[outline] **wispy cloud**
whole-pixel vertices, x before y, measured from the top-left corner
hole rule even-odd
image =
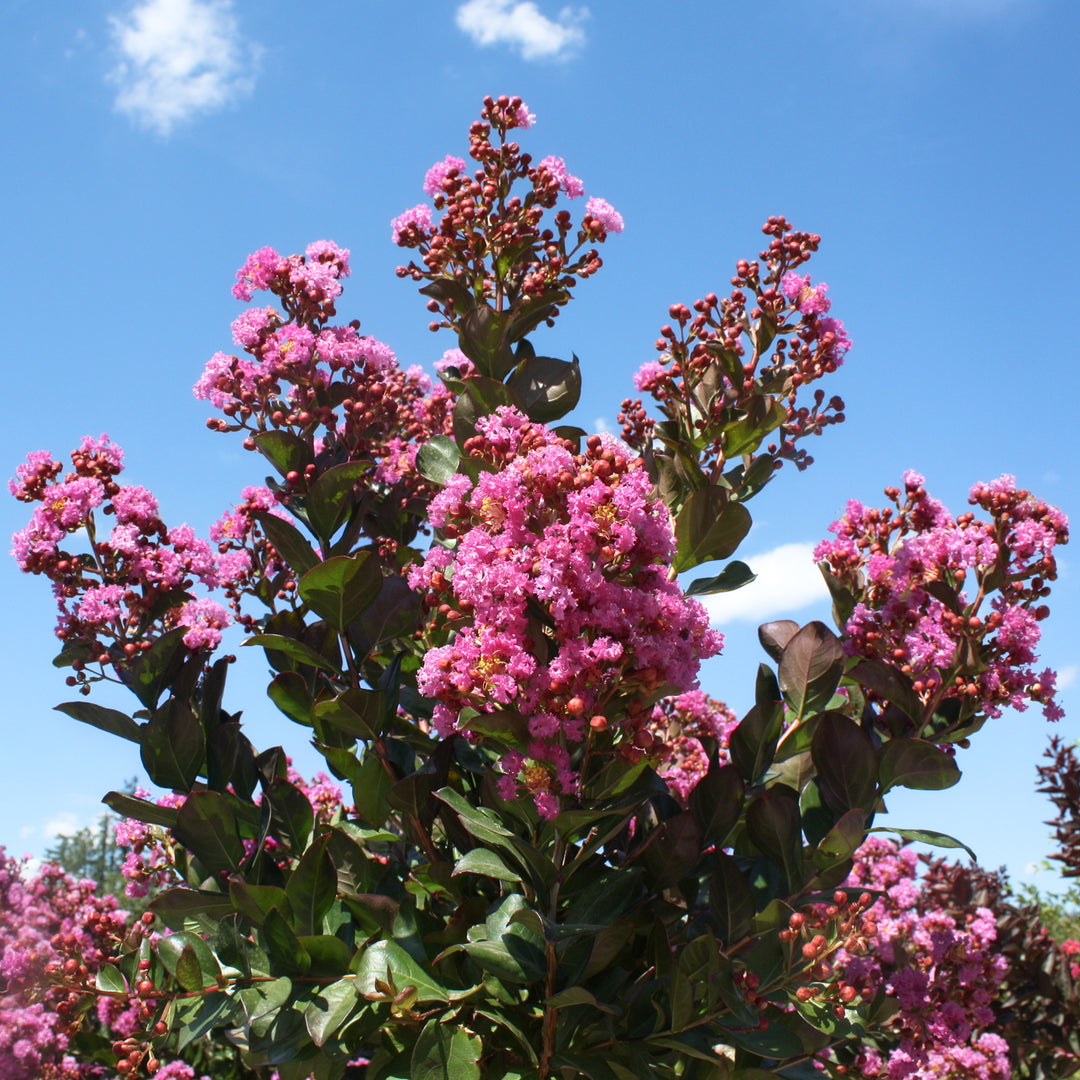
[[[467,0],[457,8],[456,23],[479,47],[501,44],[519,49],[523,59],[564,59],[584,44],[585,36],[580,24],[588,17],[588,9],[563,7],[555,20],[543,14],[532,0]]]
[[[739,620],[762,622],[779,617],[785,617],[813,603],[829,601],[829,593],[812,557],[813,543],[789,543],[744,560],[758,577],[755,581],[734,592],[702,597],[713,625],[720,625]]]
[[[114,41],[121,58],[109,77],[118,87],[115,107],[147,127],[167,136],[174,127],[199,115],[215,111],[250,93],[254,85],[254,69],[260,50],[256,44],[244,40],[232,11],[232,0],[144,0],[124,15],[110,17]]]
[[[1078,674],[1080,671],[1080,665],[1073,664],[1062,667],[1059,672],[1056,685],[1058,690],[1061,691],[1071,687],[1076,683]]]

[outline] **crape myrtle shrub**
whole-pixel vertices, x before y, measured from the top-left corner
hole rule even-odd
[[[732,557],[752,524],[747,504],[787,464],[809,466],[804,440],[843,420],[843,401],[821,388],[851,348],[823,285],[805,270],[821,239],[770,217],[758,259],[739,261],[725,293],[674,305],[622,411],[623,440],[559,424],[580,396],[581,363],[545,355],[535,344],[582,282],[602,267],[598,247],[624,228],[619,212],[598,196],[575,208],[585,186],[557,156],[535,160],[515,141],[534,119],[520,99],[486,99],[465,158],[446,157],[425,176],[426,201],[394,219],[392,233],[439,329],[454,333],[435,386],[352,323],[334,322],[350,252],[326,241],[290,257],[264,247],[241,266],[233,293],[251,306],[232,325],[237,354],[215,353],[194,390],[218,411],[207,426],[239,438],[273,470],[201,538],[188,525],[166,526],[150,491],[120,482],[123,454],[106,436],[85,439],[66,466],[46,452],[31,454],[10,485],[35,511],[13,543],[19,565],[52,581],[68,682],[80,695],[62,711],[133,743],[163,799],[111,792],[105,802],[126,819],[132,886],[156,889],[142,933],[122,938],[110,960],[53,972],[71,1013],[136,996],[141,1023],[107,1051],[118,1076],[189,1067],[169,1059],[203,1047],[262,1076],[431,1080],[666,1077],[869,1075],[1007,1075],[1009,1061],[986,1004],[1002,974],[989,915],[923,929],[914,967],[897,954],[907,912],[888,892],[896,852],[873,823],[893,787],[944,788],[959,780],[958,754],[988,717],[1035,702],[1055,717],[1053,673],[1037,671],[1035,650],[1066,519],[1007,477],[972,488],[972,512],[953,517],[910,472],[882,510],[852,503],[818,552],[841,632],[782,620],[762,627],[754,706],[740,719],[697,688],[697,664],[723,647],[695,596],[745,585],[753,572]],[[232,657],[212,655],[232,621],[270,665],[270,700],[308,733],[346,795],[317,797],[292,774],[283,748],[257,751],[221,701]],[[916,995],[940,975],[963,999],[939,1024]],[[126,685],[139,704],[132,716],[86,700],[101,679]],[[682,590],[677,575],[727,559]],[[880,1034],[878,1061],[858,1049]]]

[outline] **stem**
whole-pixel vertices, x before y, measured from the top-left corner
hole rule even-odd
[[[547,1080],[550,1076],[550,1061],[554,1051],[557,1022],[557,1009],[545,1006],[542,1031],[543,1040],[538,1067],[539,1080]],[[559,872],[549,892],[548,917],[553,923],[557,921],[559,895],[565,851],[563,839],[556,828],[553,857],[553,862]],[[545,985],[545,998],[551,998],[556,992],[558,965],[555,943],[547,940],[545,947],[547,966]]]

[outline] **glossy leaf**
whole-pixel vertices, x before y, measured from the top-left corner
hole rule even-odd
[[[871,809],[875,800],[877,784],[877,757],[871,737],[856,723],[840,713],[828,712],[820,716],[812,742],[811,751],[822,796],[831,808],[840,815],[853,808]]]
[[[88,701],[75,701],[56,705],[55,710],[98,729],[138,744],[141,739],[141,726],[126,713],[104,707]]]
[[[354,487],[374,468],[370,461],[352,461],[333,466],[317,477],[308,490],[305,499],[305,509],[313,530],[321,540],[328,543],[345,520],[353,503]]]
[[[481,376],[502,379],[514,365],[515,357],[506,340],[509,318],[505,313],[497,312],[487,304],[479,304],[464,313],[458,324],[459,346],[464,355],[472,360]]]
[[[144,707],[149,710],[154,710],[162,694],[190,655],[182,639],[188,631],[183,627],[176,627],[155,640],[149,650],[141,655],[129,666],[124,674],[124,679]]]
[[[385,711],[385,696],[382,692],[353,687],[331,700],[319,702],[314,708],[313,712],[318,721],[354,738],[369,742],[374,741],[382,732],[382,722]]]
[[[911,719],[917,722],[921,722],[923,711],[922,706],[914,690],[911,679],[900,671],[893,665],[879,659],[863,659],[846,674],[861,686],[872,691],[885,701],[894,704]]]
[[[545,356],[534,356],[527,359],[517,367],[507,381],[507,385],[520,399],[525,413],[533,421],[548,424],[563,417],[577,405],[581,390],[581,373],[577,358],[567,361]]]
[[[269,801],[274,822],[280,834],[287,839],[292,850],[297,853],[303,851],[314,825],[314,813],[308,797],[298,788],[288,781],[278,777],[266,788],[266,795]]]
[[[208,945],[199,935],[186,931],[160,937],[154,948],[169,973],[178,977],[178,966],[185,955],[191,959],[184,959],[184,974],[193,984],[185,989],[202,989],[216,986],[221,973],[220,968]]]
[[[402,947],[392,940],[381,940],[370,946],[361,953],[357,968],[357,992],[362,996],[376,991],[375,981],[390,982],[389,975],[399,990],[411,985],[416,988],[418,1002],[440,1001],[445,1003],[449,998],[447,990],[437,979],[422,968]]]
[[[772,763],[783,722],[783,712],[778,702],[769,707],[753,706],[736,728],[731,733],[729,742],[731,759],[746,783],[750,785],[756,784]]]
[[[707,486],[692,493],[678,514],[675,525],[677,552],[672,564],[678,573],[708,561],[729,557],[737,548],[749,530],[752,522],[749,513],[742,504],[731,502],[727,491],[717,486]]]
[[[701,850],[701,825],[693,812],[684,811],[661,823],[650,837],[642,857],[643,862],[657,886],[665,886],[673,884],[689,873],[696,863]]]
[[[753,893],[747,880],[735,859],[724,851],[718,851],[717,856],[717,865],[709,880],[709,910],[714,931],[722,943],[731,944],[743,938],[749,932],[755,909]]]
[[[437,434],[419,447],[416,456],[417,471],[425,478],[443,487],[457,471],[461,456],[460,450],[454,441],[446,435]]]
[[[815,866],[820,870],[825,870],[845,862],[852,857],[865,838],[866,834],[866,812],[859,808],[854,808],[843,814],[833,827],[818,844],[813,856]]]
[[[704,578],[695,580],[686,590],[686,596],[695,596],[722,593],[734,591],[756,580],[756,576],[747,564],[738,560],[734,560],[725,566],[721,572],[712,578]]]
[[[314,841],[306,850],[287,881],[286,893],[292,913],[294,927],[299,935],[317,935],[322,931],[322,919],[335,901],[337,886],[337,873],[332,859],[327,850],[330,837],[326,833]]]
[[[714,759],[708,771],[691,792],[689,803],[690,809],[696,814],[701,825],[702,843],[722,846],[728,835],[738,820],[744,799],[744,784],[737,767],[733,763],[719,767]]]
[[[777,620],[760,625],[758,629],[758,638],[763,648],[774,662],[779,662],[785,648],[790,640],[799,631],[799,624],[792,620]]]
[[[831,699],[843,674],[844,662],[843,647],[839,639],[822,622],[814,621],[803,627],[791,637],[784,648],[779,662],[778,681],[784,697],[797,717],[824,708]]]
[[[242,644],[246,646],[261,646],[270,651],[282,653],[302,666],[311,666],[337,674],[341,674],[340,669],[337,665],[303,643],[293,638],[277,634],[258,634],[245,639]]]
[[[979,862],[975,852],[963,842],[949,835],[934,830],[902,828],[884,826],[870,829],[869,832],[885,832],[898,836],[907,841],[927,844],[933,846],[945,848],[959,848],[964,850],[974,862]]]
[[[257,511],[252,514],[269,541],[296,574],[300,575],[313,568],[320,561],[318,553],[313,550],[310,543],[297,528],[288,521],[276,515],[268,512]]]
[[[176,824],[177,812],[176,807],[159,806],[155,803],[122,793],[113,791],[106,794],[101,801],[121,817],[128,817],[149,824],[171,828]]]
[[[270,957],[279,969],[291,974],[306,974],[311,964],[311,958],[300,942],[290,926],[287,919],[277,907],[273,907],[265,915],[262,926],[262,933],[266,940]]]
[[[938,790],[950,787],[959,781],[961,773],[953,758],[933,744],[916,739],[896,738],[884,744],[879,753],[879,777],[882,794],[897,786],[923,790]]]
[[[382,584],[382,575],[376,558],[369,552],[362,552],[356,556],[336,556],[321,563],[302,577],[299,582],[299,592],[305,603],[337,631],[341,632],[369,606],[379,594]]]
[[[482,1040],[462,1027],[446,1024],[438,1017],[432,1017],[421,1030],[414,1044],[411,1059],[410,1080],[480,1080],[481,1074],[479,1062],[484,1052]]]
[[[214,791],[201,791],[190,794],[179,810],[173,831],[176,838],[190,850],[210,873],[231,872],[238,868],[246,855],[239,833],[237,818],[230,801],[230,797]]]
[[[347,976],[326,986],[319,987],[304,1013],[305,1024],[314,1044],[322,1047],[344,1024],[361,1003],[355,989],[355,977]]]
[[[802,884],[802,840],[798,793],[785,785],[777,784],[767,790],[749,803],[746,816],[746,825],[749,838],[783,873],[788,893],[797,890]]]
[[[314,459],[309,444],[298,436],[282,430],[269,430],[253,435],[257,450],[267,458],[284,478],[291,472],[303,473],[307,465],[312,464]]]
[[[312,726],[312,711],[314,702],[306,680],[298,673],[294,671],[279,672],[267,687],[267,694],[282,713],[295,722],[308,727]]]
[[[256,926],[262,925],[268,912],[273,908],[288,910],[285,890],[279,887],[251,884],[247,883],[240,875],[234,874],[229,876],[229,898],[235,910],[239,912],[252,924]]]
[[[143,729],[141,743],[141,760],[152,782],[161,787],[185,791],[190,790],[202,768],[205,752],[205,743],[202,725],[188,706],[175,698],[171,698],[160,708],[156,709]]]
[[[520,873],[508,867],[497,853],[481,847],[478,847],[467,853],[455,864],[452,873],[454,877],[464,873],[472,873],[515,884],[520,883]]]

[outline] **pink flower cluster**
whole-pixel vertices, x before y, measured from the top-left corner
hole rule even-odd
[[[68,1021],[60,1014],[69,1007],[65,990],[49,988],[58,966],[74,955],[90,975],[111,955],[113,944],[125,931],[126,914],[119,910],[113,897],[97,897],[93,881],[76,881],[52,864],[28,875],[24,865],[6,855],[0,847],[0,1080],[45,1080],[50,1077],[86,1080],[101,1075],[93,1064],[78,1064],[66,1055],[72,1032]]]
[[[506,407],[477,422],[477,435],[465,443],[466,452],[485,469],[474,484],[465,474],[455,475],[430,505],[429,519],[456,548],[436,545],[408,578],[413,588],[425,593],[432,642],[453,630],[453,640],[428,649],[417,680],[422,692],[438,700],[433,720],[441,736],[469,728],[467,708],[483,713],[513,711],[527,720],[528,743],[504,756],[500,789],[506,798],[527,790],[544,816],[555,816],[561,795],[573,795],[578,781],[569,763],[570,750],[610,726],[636,754],[652,742],[651,734],[630,745],[652,718],[646,702],[665,686],[685,691],[695,687],[699,660],[719,653],[723,637],[710,629],[703,606],[685,597],[665,571],[673,551],[672,523],[665,507],[651,496],[651,483],[641,463],[611,436],[591,436],[585,454],[578,455],[554,433]]]
[[[718,761],[723,766],[729,759],[728,748],[731,734],[739,722],[735,713],[725,704],[697,689],[666,698],[654,706],[648,729],[656,740],[649,749],[649,754],[657,763],[657,772],[667,783],[675,797],[685,805],[690,794],[709,769],[709,755],[702,740],[715,742]]]
[[[848,654],[883,659],[910,677],[930,716],[943,699],[953,698],[995,717],[1006,705],[1023,711],[1030,701],[1042,702],[1047,719],[1058,719],[1062,713],[1054,698],[1054,672],[1035,673],[1039,624],[1050,611],[1042,602],[1056,576],[1054,548],[1068,540],[1068,521],[1060,511],[1023,490],[1008,476],[972,487],[970,502],[989,512],[988,521],[967,512],[954,518],[941,503],[927,495],[923,477],[912,471],[905,474],[904,491],[885,489],[893,507],[869,509],[853,499],[841,519],[829,526],[836,539],[822,542],[813,553],[857,600],[845,629]]]
[[[996,930],[992,911],[979,907],[963,927],[928,901],[915,877],[918,859],[910,849],[899,850],[893,842],[871,836],[857,852],[855,865],[846,884],[883,892],[870,911],[879,930],[875,951],[859,958],[841,953],[836,960],[845,980],[870,997],[882,986],[899,1002],[900,1010],[890,1025],[891,1048],[883,1050],[865,1045],[848,1075],[893,1080],[1008,1080],[1011,1074],[1005,1040],[990,1030],[996,1019],[992,1007],[1007,967],[1006,958],[995,951]]]
[[[584,194],[584,182],[569,172],[564,159],[550,154],[536,163],[507,137],[512,130],[530,126],[533,118],[520,98],[485,98],[481,118],[471,126],[469,155],[479,167],[470,176],[462,159],[449,156],[426,172],[423,188],[434,204],[422,203],[398,215],[391,223],[393,243],[417,251],[417,261],[398,268],[399,276],[431,281],[476,279],[475,299],[513,301],[504,313],[512,319],[519,310],[540,308],[546,299],[551,305],[545,317],[554,319],[578,279],[590,276],[602,265],[597,251],[590,246],[623,229],[623,217],[604,199],[589,198],[580,227],[573,231],[570,211],[559,210],[548,227],[543,212],[555,208],[562,195],[574,200]],[[443,320],[430,323],[431,328],[455,327],[466,312],[452,294],[438,291],[428,305],[430,311],[443,313]],[[514,189],[520,182],[522,195]]]
[[[319,241],[308,245],[304,256],[294,255],[283,257],[270,247],[265,247],[249,256],[242,267],[237,271],[233,294],[238,300],[251,301],[254,291],[267,290],[291,301],[310,318],[328,318],[334,315],[334,302],[342,290],[341,279],[350,276],[349,252],[328,241]]]
[[[57,637],[82,653],[75,659],[75,681],[88,691],[84,675],[87,663],[117,667],[134,659],[165,631],[181,624],[192,628],[184,643],[191,649],[214,648],[230,619],[223,607],[210,600],[194,600],[187,592],[197,580],[209,590],[228,583],[241,567],[218,563],[210,545],[185,524],[169,530],[160,518],[157,499],[142,486],[117,484],[115,478],[122,470],[123,452],[104,435],[97,439],[86,437],[71,455],[72,470],[56,483],[63,467],[45,452],[31,453],[8,487],[19,500],[39,503],[28,525],[13,536],[12,554],[25,572],[44,575],[52,581],[59,610]],[[99,535],[100,515],[116,520],[107,537]]]
[[[772,240],[755,261],[739,260],[726,298],[710,292],[689,307],[677,302],[668,309],[672,322],[663,326],[654,345],[660,357],[641,366],[634,379],[636,390],[651,395],[687,438],[705,442],[700,465],[706,471],[723,469],[732,441],[732,418],[745,418],[742,428],[782,407],[778,441],[766,447],[777,466],[789,459],[802,471],[814,460],[795,443],[843,420],[843,401],[817,388],[811,403],[804,401],[802,388],[837,370],[852,345],[842,322],[828,316],[827,284],[810,285],[810,275],[800,275],[793,269],[809,260],[821,241],[818,235],[794,230],[783,217],[770,217],[761,228]],[[619,416],[624,440],[641,451],[653,443],[655,426],[639,400],[625,399]],[[738,441],[739,450],[754,452],[770,429],[766,428],[757,442]]]
[[[230,571],[230,603],[238,611],[238,594],[252,591],[260,571],[269,569],[256,548],[263,540],[258,530],[250,537],[250,512],[263,509],[291,521],[284,509],[293,495],[303,496],[315,478],[332,465],[350,461],[372,461],[375,467],[364,482],[386,497],[396,491],[402,507],[409,506],[427,484],[414,468],[416,449],[434,434],[450,432],[453,397],[444,387],[435,388],[418,366],[402,371],[388,345],[360,333],[358,320],[343,326],[327,324],[333,305],[311,297],[329,295],[327,288],[311,291],[309,277],[314,265],[322,275],[346,267],[345,254],[328,242],[309,245],[306,256],[277,257],[279,270],[263,272],[266,248],[249,258],[243,276],[247,296],[254,289],[271,289],[280,300],[283,312],[273,307],[252,307],[233,321],[233,337],[242,354],[215,353],[194,387],[194,395],[221,410],[225,418],[210,418],[207,425],[215,431],[246,431],[245,449],[256,450],[255,435],[278,430],[305,441],[312,457],[304,472],[289,473],[285,490],[260,503],[244,491],[246,510],[230,511],[216,526],[214,537]],[[333,297],[340,295],[340,284],[335,276]]]

